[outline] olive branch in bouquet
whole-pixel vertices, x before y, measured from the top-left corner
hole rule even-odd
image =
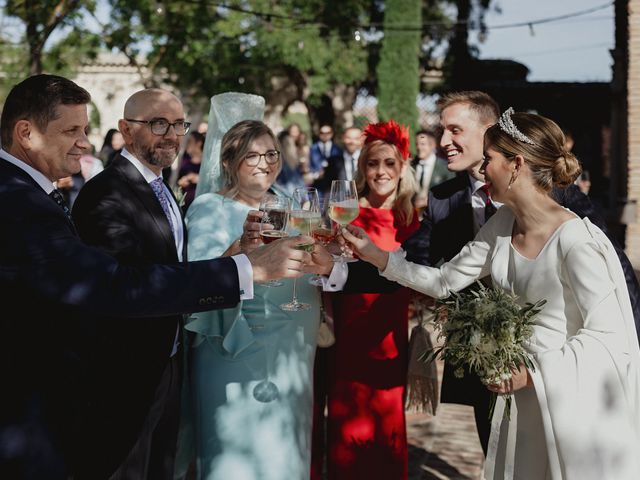
[[[459,293],[454,293],[446,299],[437,302],[434,323],[439,339],[443,340],[442,345],[424,353],[421,358],[424,362],[432,362],[439,357],[454,367],[454,373],[459,379],[464,375],[465,367],[471,372],[475,373],[485,385],[497,384],[510,379],[513,372],[523,365],[531,371],[536,371],[531,357],[524,346],[533,334],[533,325],[536,316],[542,309],[547,300],[541,300],[535,303],[518,304],[516,295],[499,288],[488,288],[478,282],[479,288]],[[505,414],[509,415],[512,396],[507,394]],[[490,412],[492,417],[497,394],[493,393]]]

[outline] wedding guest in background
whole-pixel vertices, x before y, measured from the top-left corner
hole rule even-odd
[[[415,141],[417,153],[411,163],[415,173],[415,177],[418,185],[418,192],[414,200],[414,206],[418,209],[422,209],[427,206],[428,194],[431,187],[440,184],[456,175],[448,170],[446,160],[442,159],[437,156],[437,140],[436,136],[433,132],[425,130],[419,130],[415,136]]]
[[[278,136],[280,147],[281,169],[276,181],[277,185],[287,193],[291,195],[295,189],[305,186],[304,174],[307,167],[300,157],[297,143],[302,132],[300,126],[296,123],[292,123],[284,130]]]
[[[319,178],[329,163],[329,158],[338,157],[342,155],[342,151],[333,141],[334,130],[330,125],[324,124],[319,128],[318,140],[310,147],[309,166],[310,172],[313,174],[314,178]]]
[[[340,155],[329,157],[327,161],[327,165],[324,169],[320,177],[314,182],[314,186],[318,189],[322,196],[328,195],[330,191],[332,180],[353,180],[358,169],[358,160],[362,146],[362,131],[356,127],[350,127],[345,130],[342,138],[343,144],[343,149]]]
[[[110,163],[112,159],[124,146],[124,140],[121,133],[117,129],[113,128],[108,130],[98,156],[102,161],[105,168]]]
[[[438,269],[408,262],[401,251],[389,253],[378,248],[363,230],[351,227],[344,234],[358,255],[378,268],[384,276],[433,297],[443,298],[464,288],[489,272],[495,286],[517,295],[520,303],[546,300],[543,310],[534,318],[533,338],[524,346],[532,357],[535,369],[520,365],[511,378],[486,387],[497,394],[514,394],[515,408],[504,415],[505,400],[498,396],[484,478],[556,479],[575,480],[595,476],[599,478],[634,479],[640,477],[640,352],[623,270],[612,244],[600,229],[556,203],[550,196],[551,186],[568,187],[580,173],[579,160],[564,148],[564,134],[555,123],[541,116],[507,110],[484,135],[484,160],[482,170],[493,197],[504,205],[457,255]]]
[[[199,173],[203,155],[203,151],[205,140],[205,135],[198,132],[192,132],[189,137],[185,151],[178,173],[178,177],[177,184],[185,195],[182,208],[185,212],[189,206],[193,201],[195,196],[195,192],[199,178]]]
[[[308,311],[286,312],[278,307],[291,299],[293,284],[287,281],[282,287],[254,286],[254,300],[243,302],[237,307],[193,316],[185,327],[190,337],[190,347],[187,353],[191,395],[179,445],[184,463],[177,474],[186,474],[190,433],[195,436],[195,447],[197,478],[210,480],[238,478],[304,480],[309,478],[311,442],[313,365],[319,321],[319,292],[304,279],[297,282],[297,294],[301,301],[312,305]],[[243,230],[258,209],[262,198],[269,192],[275,193],[272,187],[282,165],[277,139],[270,129],[261,121],[247,120],[234,125],[223,137],[220,158],[210,160],[222,163],[222,180],[219,191],[198,195],[187,213],[190,260],[199,260],[231,255],[239,252],[243,241],[260,243],[258,232]]]
[[[339,480],[374,478],[393,480],[407,479],[408,460],[404,405],[404,396],[407,379],[408,351],[408,319],[409,289],[401,288],[392,293],[335,293],[333,300],[333,314],[336,343],[326,351],[326,356],[317,356],[317,361],[326,358],[327,364],[316,366],[315,387],[313,465],[312,478],[321,480],[324,454],[327,458],[328,478]],[[364,146],[360,155],[355,176],[360,202],[359,217],[352,223],[366,230],[378,247],[387,251],[395,251],[419,227],[419,217],[412,204],[416,186],[409,163],[409,135],[407,129],[392,121],[369,125],[364,131]],[[325,404],[329,409],[324,433]]]

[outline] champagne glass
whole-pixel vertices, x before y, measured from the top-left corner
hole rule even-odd
[[[336,226],[329,216],[329,201],[325,198],[324,205],[321,211],[321,218],[317,226],[311,232],[314,239],[323,246],[326,247],[333,241],[337,232]],[[312,285],[321,287],[323,284],[321,275],[314,275],[309,279],[309,283]]]
[[[312,231],[320,222],[321,216],[317,189],[310,187],[305,188],[299,188],[294,191],[294,206],[290,212],[290,219],[289,224],[292,229],[297,230],[299,234],[311,236]],[[287,311],[296,311],[307,310],[312,307],[308,304],[302,303],[297,300],[296,289],[296,280],[294,277],[293,286],[293,297],[291,302],[280,305],[281,309]],[[310,252],[313,250],[313,242],[297,244],[296,248]]]
[[[330,218],[342,227],[344,227],[356,219],[359,214],[359,208],[357,191],[355,181],[337,180],[332,181],[329,199],[329,214]],[[343,251],[338,258],[340,261],[347,262],[357,261],[356,259],[346,255]]]
[[[264,244],[270,243],[278,239],[288,237],[286,230],[290,206],[290,200],[286,197],[267,194],[261,202],[259,209],[263,214],[260,224],[260,236]],[[276,287],[285,285],[282,281],[276,280],[273,280],[260,284],[269,287]]]

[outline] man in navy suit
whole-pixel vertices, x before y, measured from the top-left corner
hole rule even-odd
[[[153,317],[231,307],[242,298],[252,296],[253,282],[286,276],[298,277],[302,261],[310,261],[310,255],[293,248],[296,241],[277,242],[241,256],[177,265],[124,266],[107,254],[84,244],[77,235],[69,210],[52,182],[80,171],[80,156],[89,148],[87,104],[91,101],[88,92],[65,78],[49,75],[35,75],[13,87],[5,101],[0,122],[0,223],[5,234],[0,237],[0,302],[3,307],[0,330],[3,346],[0,350],[0,377],[4,386],[0,401],[0,478],[66,480],[70,472],[72,441],[84,419],[83,414],[90,408],[86,382],[99,332],[94,318],[98,314],[123,317]]]
[[[342,137],[343,149],[340,155],[331,157],[327,159],[327,166],[325,167],[321,177],[312,185],[318,189],[320,195],[325,196],[329,194],[331,186],[333,180],[354,180],[358,167],[358,161],[362,146],[362,131],[356,127],[348,127],[344,132]]]
[[[324,124],[320,127],[318,139],[310,148],[310,154],[309,165],[310,171],[316,179],[321,176],[324,170],[329,164],[330,159],[334,157],[338,157],[342,156],[342,151],[333,141],[333,128],[329,125]]]

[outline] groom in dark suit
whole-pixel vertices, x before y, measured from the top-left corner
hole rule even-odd
[[[78,443],[76,479],[101,477],[114,479],[172,479],[178,427],[181,378],[181,316],[145,318],[134,323],[127,318],[100,318],[97,323],[100,335],[95,354],[96,364],[93,380],[92,408],[85,423],[87,430]],[[156,263],[175,264],[186,261],[186,230],[179,205],[162,177],[162,170],[171,165],[177,156],[181,141],[189,129],[181,101],[169,92],[158,89],[147,89],[135,93],[125,102],[124,117],[118,125],[125,142],[123,150],[115,156],[108,168],[87,183],[81,191],[73,208],[73,217],[80,236],[87,244],[95,246],[127,265],[142,266]]]
[[[0,321],[0,338],[4,339],[0,353],[0,378],[3,388],[0,398],[0,479],[67,480],[71,470],[73,444],[93,400],[87,393],[86,380],[91,371],[94,348],[101,334],[94,319],[97,314],[122,317],[153,317],[231,307],[237,304],[240,298],[252,296],[254,282],[271,278],[299,276],[300,261],[310,261],[310,255],[293,248],[295,241],[276,242],[245,255],[186,264],[131,266],[120,264],[112,257],[84,244],[77,235],[69,210],[52,182],[80,171],[80,157],[89,148],[87,104],[91,101],[88,92],[66,78],[50,75],[36,75],[14,86],[5,100],[0,121],[0,221],[4,234],[0,236],[0,301],[3,311]],[[120,332],[123,339],[129,333],[126,327]]]

